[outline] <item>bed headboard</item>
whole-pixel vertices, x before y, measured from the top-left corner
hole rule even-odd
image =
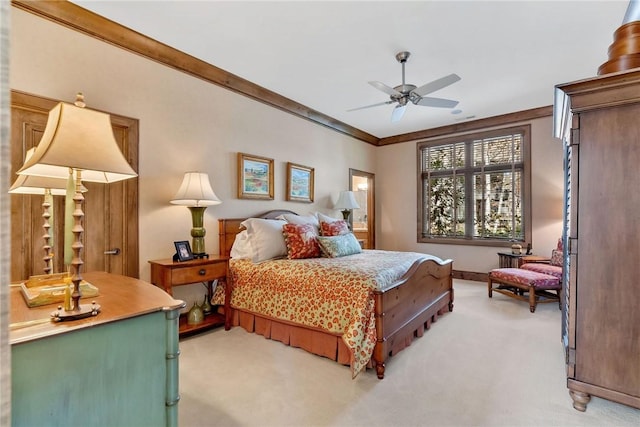
[[[219,219],[219,242],[220,254],[224,256],[229,256],[236,236],[244,228],[240,225],[246,218],[232,218],[228,219]],[[271,210],[252,217],[253,218],[274,219],[283,214],[291,214],[298,215],[294,212],[289,210],[281,210]]]

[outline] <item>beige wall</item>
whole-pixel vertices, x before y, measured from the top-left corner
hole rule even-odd
[[[84,93],[87,106],[139,119],[140,127],[139,187],[140,193],[140,277],[149,281],[148,260],[171,257],[173,250],[173,241],[190,239],[191,217],[187,208],[168,204],[181,183],[184,172],[197,170],[209,173],[214,191],[224,203],[208,208],[205,214],[206,248],[209,253],[218,253],[218,218],[247,216],[278,208],[287,208],[302,214],[317,210],[340,218],[340,212],[331,209],[340,191],[349,188],[349,168],[374,172],[375,147],[205,82],[19,10],[12,8],[10,88],[46,97],[72,102],[78,90]],[[275,162],[275,201],[239,200],[236,196],[236,152],[243,152],[273,158]],[[285,202],[286,165],[288,161],[315,168],[315,204]],[[190,295],[176,295],[190,302]]]
[[[433,254],[440,257],[454,259],[454,269],[466,271],[485,272],[498,266],[497,252],[511,249],[503,248],[417,243],[417,176],[416,143],[408,143],[377,148],[378,173],[376,182],[379,204],[377,218],[379,225],[377,240],[380,246],[392,250],[408,250]],[[563,187],[563,159],[562,144],[552,136],[552,118],[548,117],[531,122],[532,142],[532,177],[533,237],[532,245],[534,254],[549,255],[561,234],[561,226]]]
[[[416,244],[416,144],[408,143],[377,148],[114,47],[19,10],[12,9],[10,84],[12,89],[71,102],[77,91],[83,91],[88,107],[140,119],[140,273],[142,279],[149,280],[148,260],[169,257],[173,251],[173,241],[189,239],[190,215],[186,208],[168,204],[180,184],[184,172],[196,170],[209,173],[214,190],[224,203],[207,209],[205,219],[207,252],[217,253],[217,219],[223,217],[242,217],[276,208],[287,208],[303,214],[317,210],[339,217],[339,212],[331,209],[339,191],[348,188],[348,169],[353,168],[376,174],[377,247],[382,249],[419,251],[453,259],[458,270],[485,272],[497,265],[497,248]],[[562,197],[562,145],[551,137],[551,118],[538,119],[532,124],[533,186],[533,245],[535,253],[548,254],[560,233],[560,201]],[[239,151],[275,159],[275,201],[240,200],[236,198],[236,155]],[[315,168],[315,204],[304,204],[284,201],[287,160]]]

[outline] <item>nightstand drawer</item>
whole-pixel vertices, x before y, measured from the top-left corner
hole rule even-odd
[[[227,271],[227,262],[218,263],[207,265],[199,265],[180,268],[174,268],[172,272],[172,277],[171,281],[174,286],[177,285],[190,284],[200,282],[213,280],[226,277]]]

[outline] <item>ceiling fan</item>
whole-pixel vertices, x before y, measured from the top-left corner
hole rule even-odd
[[[354,111],[388,104],[397,103],[392,113],[391,121],[396,122],[400,120],[404,114],[408,100],[417,105],[442,108],[454,108],[458,103],[458,101],[440,98],[428,97],[426,95],[441,89],[454,83],[462,79],[457,74],[451,74],[418,87],[414,85],[405,83],[405,64],[411,53],[407,51],[397,53],[395,59],[402,64],[402,84],[393,88],[386,85],[378,81],[369,81],[368,83],[377,89],[389,95],[391,100],[352,109],[346,111]]]

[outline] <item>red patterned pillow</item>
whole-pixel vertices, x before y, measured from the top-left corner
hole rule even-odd
[[[347,222],[344,220],[338,220],[331,222],[320,222],[321,228],[321,236],[335,236],[350,233]]]
[[[316,228],[310,224],[285,224],[283,227],[283,233],[287,248],[288,256],[289,259],[294,259],[313,258],[321,256],[321,251],[318,242]]]

